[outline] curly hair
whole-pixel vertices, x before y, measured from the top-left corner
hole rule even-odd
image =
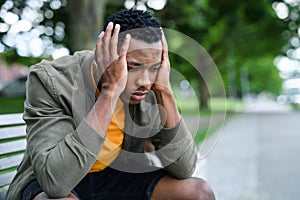
[[[105,23],[104,30],[105,30],[109,22],[113,22],[114,24],[118,24],[121,26],[120,33],[122,32],[125,34],[120,34],[119,39],[119,41],[123,41],[126,34],[126,32],[130,34],[132,38],[139,40],[141,40],[147,43],[153,43],[157,42],[161,39],[162,35],[160,27],[161,27],[161,25],[159,21],[153,17],[152,18],[151,14],[147,11],[131,9],[129,10],[123,10],[119,11],[107,18],[106,22]]]

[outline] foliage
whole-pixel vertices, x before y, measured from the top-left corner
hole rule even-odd
[[[281,19],[283,24],[284,24],[285,28],[284,32],[282,34],[286,42],[283,48],[283,54],[287,54],[287,56],[296,59],[300,60],[300,58],[298,57],[294,57],[293,52],[288,50],[296,50],[300,45],[299,25],[300,23],[300,12],[299,8],[300,4],[299,1],[295,0],[267,0],[273,7],[276,10],[280,7],[281,14],[278,14],[278,17]]]
[[[24,1],[12,0],[6,0],[1,3],[1,13],[0,22],[2,27],[0,33],[1,38],[0,45],[0,49],[11,50],[17,51],[20,56],[33,57],[46,57],[53,56],[54,52],[62,49],[64,50],[63,55],[84,49],[90,49],[94,48],[94,44],[99,33],[99,29],[102,25],[103,16],[106,0],[99,1],[93,0],[89,1],[81,0],[74,1],[60,0],[28,0]],[[59,52],[61,57],[62,52]]]
[[[276,93],[280,90],[281,85],[281,81],[277,70],[272,63],[274,58],[279,54],[284,42],[281,33],[284,27],[282,22],[276,16],[270,4],[263,1],[252,0],[248,1],[202,0],[204,1],[191,0],[187,1],[181,0],[177,1],[173,0],[169,0],[165,8],[156,14],[161,20],[165,26],[173,28],[192,37],[202,45],[212,57],[221,72],[228,95],[238,96],[242,96],[240,76],[243,70],[249,70],[249,81],[251,92],[259,92],[263,90]],[[199,76],[191,68],[185,67],[191,70],[182,71],[191,79],[199,79]],[[268,72],[269,76],[270,87],[266,87],[262,72]],[[259,62],[254,69],[248,62],[256,62]]]
[[[249,80],[251,82],[250,86],[250,90],[254,93],[259,93],[263,91],[267,91],[271,93],[276,95],[280,94],[281,90],[281,85],[283,80],[278,76],[279,72],[274,65],[272,59],[273,61],[272,57],[263,57],[255,60],[249,60],[249,61],[245,63],[245,68],[246,66],[248,70]]]
[[[1,1],[1,15],[0,20],[2,27],[0,34],[1,38],[1,46],[7,51],[16,51],[18,55],[25,57],[41,57],[48,56],[55,46],[63,45],[66,44],[67,38],[65,35],[65,25],[66,13],[65,9],[66,4],[66,0],[55,1],[51,0],[47,0],[43,1],[39,0],[28,0],[26,1],[12,0]]]
[[[255,0],[243,1],[209,0],[168,0],[166,5],[162,10],[158,11],[149,8],[152,13],[162,22],[163,27],[174,29],[191,37],[202,45],[213,59],[222,75],[227,92],[230,96],[242,96],[242,90],[240,76],[244,71],[248,71],[251,92],[258,92],[262,90],[266,90],[276,93],[280,87],[280,79],[276,69],[272,63],[275,56],[279,54],[284,41],[281,34],[286,27],[283,22],[278,19],[272,8],[272,1],[259,1]],[[44,17],[40,22],[34,21],[32,29],[40,25],[48,30],[52,30],[52,32],[44,32],[38,36],[43,38],[47,37],[53,44],[63,44],[73,51],[79,48],[78,45],[83,48],[88,43],[94,42],[97,29],[101,28],[102,22],[93,21],[96,18],[101,18],[102,15],[95,15],[93,13],[102,12],[105,17],[124,7],[124,1],[99,1],[96,5],[96,1],[73,1],[59,0],[61,7],[53,7],[53,0],[45,0],[39,8],[37,13]],[[200,74],[186,61],[171,55],[171,59],[176,69],[185,75],[194,86],[198,87],[202,106],[208,106],[208,87],[202,78],[203,74]],[[8,0],[0,2],[2,6],[4,2],[10,1],[14,3],[14,6],[8,10],[21,16],[22,12],[29,6],[29,1]],[[261,79],[263,71],[269,73],[268,81],[273,87],[267,87],[264,83],[266,79]],[[1,40],[7,32],[1,32]],[[83,43],[80,38],[87,40]],[[90,10],[90,13],[86,13],[86,10]],[[106,7],[104,10],[99,9]],[[84,28],[85,24],[89,25]],[[181,47],[185,49],[189,47]],[[135,1],[136,4],[140,1]]]
[[[5,61],[8,66],[11,64],[18,63],[23,65],[24,66],[30,67],[30,66],[35,64],[39,62],[43,58],[28,57],[24,57],[17,54],[16,51],[12,50],[9,50],[1,54],[0,55],[0,60],[1,60]]]

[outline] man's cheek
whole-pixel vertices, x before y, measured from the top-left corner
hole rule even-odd
[[[153,85],[156,81],[158,76],[158,72],[156,72],[155,75],[154,74],[152,78],[151,76],[151,83],[153,83]]]

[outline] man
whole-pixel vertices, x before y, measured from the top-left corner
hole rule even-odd
[[[98,38],[95,52],[87,51],[78,52],[71,56],[63,57],[53,61],[43,61],[31,68],[27,85],[27,96],[25,104],[24,119],[27,123],[28,143],[24,158],[9,189],[7,199],[47,199],[51,198],[74,199],[214,199],[214,194],[205,181],[197,178],[189,178],[194,170],[197,157],[196,149],[193,140],[184,123],[177,109],[169,80],[170,66],[165,37],[158,21],[151,16],[148,12],[136,10],[123,10],[109,17],[105,26]],[[162,164],[162,168],[149,165],[145,152],[144,144],[153,141],[156,153]]]

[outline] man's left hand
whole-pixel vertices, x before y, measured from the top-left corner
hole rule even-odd
[[[168,47],[165,36],[162,29],[161,28],[162,34],[162,41],[161,39],[162,47],[162,61],[161,66],[158,73],[157,78],[152,88],[153,88],[154,92],[166,92],[166,91],[170,92],[171,88],[170,81],[169,82],[170,70],[170,63],[168,53]]]

